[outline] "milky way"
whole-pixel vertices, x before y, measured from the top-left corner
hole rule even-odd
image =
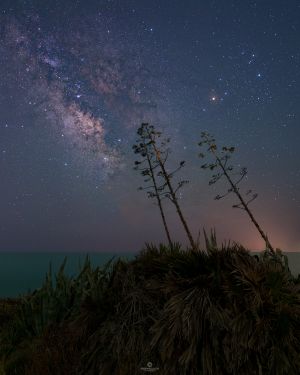
[[[19,71],[20,81],[27,89],[27,100],[34,105],[37,114],[44,113],[45,118],[55,125],[62,137],[66,136],[74,148],[74,155],[88,162],[89,168],[93,170],[97,168],[99,176],[106,177],[125,165],[120,149],[122,140],[120,134],[114,141],[112,134],[119,132],[127,139],[131,128],[135,129],[143,121],[157,119],[157,106],[160,96],[155,88],[155,81],[149,72],[143,66],[137,55],[138,48],[136,44],[129,45],[128,39],[120,47],[120,42],[107,41],[107,31],[97,25],[97,34],[86,31],[86,22],[77,23],[77,33],[63,35],[59,30],[43,31],[37,14],[29,14],[23,23],[13,18],[3,18],[3,48],[10,53]]]
[[[252,189],[259,195],[251,205],[256,218],[274,246],[293,251],[299,249],[300,192],[299,118],[300,41],[300,1],[239,1],[115,0],[2,0],[0,14],[0,250],[73,251],[138,251],[146,241],[166,241],[157,208],[143,193],[136,190],[144,181],[132,168],[137,156],[131,151],[141,121],[153,124],[171,138],[170,171],[183,159],[186,163],[178,178],[191,180],[182,190],[179,198],[183,212],[194,236],[204,227],[208,230],[215,227],[220,241],[231,239],[253,249],[262,249],[264,245],[254,226],[240,210],[233,210],[234,198],[229,196],[217,203],[213,198],[224,191],[225,185],[208,186],[209,175],[201,170],[197,144],[202,130],[212,133],[220,146],[233,146],[237,149],[231,163],[238,168],[247,167],[248,177],[241,185],[242,193]],[[166,203],[165,208],[172,238],[186,244],[186,238],[172,206]]]

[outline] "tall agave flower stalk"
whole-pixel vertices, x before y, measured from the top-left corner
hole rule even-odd
[[[196,249],[196,244],[181,210],[177,196],[177,191],[190,181],[185,180],[181,180],[176,187],[174,187],[171,180],[176,172],[180,170],[185,165],[185,161],[181,161],[178,168],[171,172],[167,172],[166,163],[170,150],[171,149],[165,147],[170,142],[170,138],[165,139],[159,143],[158,140],[162,133],[154,129],[154,126],[147,123],[143,123],[137,132],[141,138],[141,142],[133,147],[135,153],[140,153],[145,159],[142,161],[136,161],[136,169],[138,169],[140,164],[146,161],[148,162],[148,168],[142,168],[142,175],[148,176],[150,177],[144,181],[147,182],[152,180],[153,184],[145,188],[141,187],[140,190],[149,189],[154,189],[154,193],[153,191],[148,192],[148,197],[152,198],[155,197],[157,198],[167,234],[169,239],[168,231],[161,204],[161,199],[167,198],[174,204],[177,213],[186,233],[192,249]],[[160,185],[158,185],[155,178],[161,178],[164,182]],[[158,168],[158,172],[156,173],[156,168]]]
[[[208,169],[213,170],[217,168],[222,171],[212,176],[212,178],[209,182],[209,186],[210,185],[214,184],[224,176],[228,182],[230,186],[226,194],[222,195],[223,196],[218,195],[214,198],[218,200],[222,198],[231,193],[234,193],[237,197],[240,203],[232,206],[234,208],[239,208],[245,211],[265,242],[267,249],[271,251],[272,255],[276,253],[268,238],[255,218],[252,212],[249,208],[250,203],[258,197],[257,193],[253,194],[251,198],[247,200],[241,194],[238,185],[247,174],[247,168],[242,168],[239,174],[239,177],[237,181],[233,181],[233,179],[230,175],[231,171],[233,170],[233,166],[227,166],[227,163],[235,149],[234,147],[223,147],[221,152],[219,155],[217,146],[214,138],[210,134],[206,132],[202,132],[201,135],[202,141],[197,144],[200,146],[205,145],[209,146],[207,150],[215,159],[213,163],[209,164],[204,164],[200,167],[203,169]],[[203,158],[204,154],[199,152],[199,157]],[[251,194],[253,190],[249,190],[246,194],[247,195]]]
[[[155,191],[148,191],[148,198],[156,198],[162,220],[170,248],[172,247],[172,242],[169,229],[166,220],[165,214],[163,209],[162,200],[159,190],[159,184],[156,177],[155,170],[159,164],[153,160],[154,155],[149,142],[148,124],[142,124],[142,126],[138,129],[137,133],[141,139],[137,140],[137,144],[133,146],[134,152],[140,154],[144,159],[141,161],[135,161],[135,165],[134,169],[141,171],[142,176],[147,177],[143,182],[148,182],[152,180],[153,185],[149,186],[146,188],[140,187],[139,190],[149,189],[150,188]],[[144,165],[145,162],[146,168]]]

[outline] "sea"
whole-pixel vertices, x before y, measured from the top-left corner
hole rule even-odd
[[[65,273],[70,276],[76,276],[84,263],[86,256],[89,256],[92,266],[102,266],[112,259],[114,261],[120,258],[128,261],[133,260],[138,253],[67,253],[55,252],[47,253],[43,252],[35,253],[24,252],[20,253],[13,252],[0,252],[0,298],[15,298],[33,291],[41,286],[49,269],[50,262],[51,263],[52,275],[56,274],[63,262],[65,257],[67,257],[65,269]],[[288,257],[290,270],[295,277],[300,273],[300,252],[284,252]],[[253,254],[259,254],[259,252],[253,252]]]

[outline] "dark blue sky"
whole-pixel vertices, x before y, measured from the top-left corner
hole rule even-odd
[[[172,155],[171,166],[184,158],[187,162],[180,177],[190,179],[190,184],[183,189],[180,204],[195,238],[199,229],[215,227],[220,241],[227,240],[237,241],[254,250],[263,248],[263,242],[243,211],[230,208],[237,201],[231,196],[215,202],[214,195],[227,191],[225,182],[209,187],[209,173],[201,170],[197,144],[202,130],[212,132],[219,144],[237,146],[232,164],[248,167],[248,177],[240,188],[245,190],[254,189],[259,195],[250,207],[275,247],[290,251],[299,251],[300,187],[299,116],[300,5],[298,1],[90,1],[1,1],[0,89],[0,251],[138,251],[144,243],[166,241],[157,207],[138,189],[143,179],[132,169],[135,158],[131,148],[136,138],[136,130],[142,121],[151,122],[171,138]],[[167,203],[166,209],[173,239],[188,244],[172,207]]]

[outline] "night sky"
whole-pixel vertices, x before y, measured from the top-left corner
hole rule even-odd
[[[214,226],[219,241],[237,241],[253,251],[265,248],[263,241],[244,211],[231,208],[236,201],[233,195],[216,202],[213,197],[227,189],[225,181],[209,187],[210,172],[200,169],[202,162],[198,157],[201,131],[208,131],[216,137],[218,144],[237,147],[231,164],[248,167],[248,177],[241,186],[241,190],[253,189],[259,196],[251,205],[254,214],[274,246],[287,251],[300,251],[300,130],[299,126],[300,110],[300,4],[298,0],[246,1],[147,0],[91,1],[59,0],[27,1],[1,0],[0,33],[0,251],[61,251],[138,252],[146,242],[167,242],[157,206],[138,188],[144,180],[132,167],[137,157],[132,150],[138,126],[144,121],[153,124],[171,138],[170,168],[181,160],[187,160],[178,177],[191,180],[180,196],[180,203],[195,239],[204,226],[208,232]],[[171,203],[164,202],[172,238],[187,246],[187,239]]]

